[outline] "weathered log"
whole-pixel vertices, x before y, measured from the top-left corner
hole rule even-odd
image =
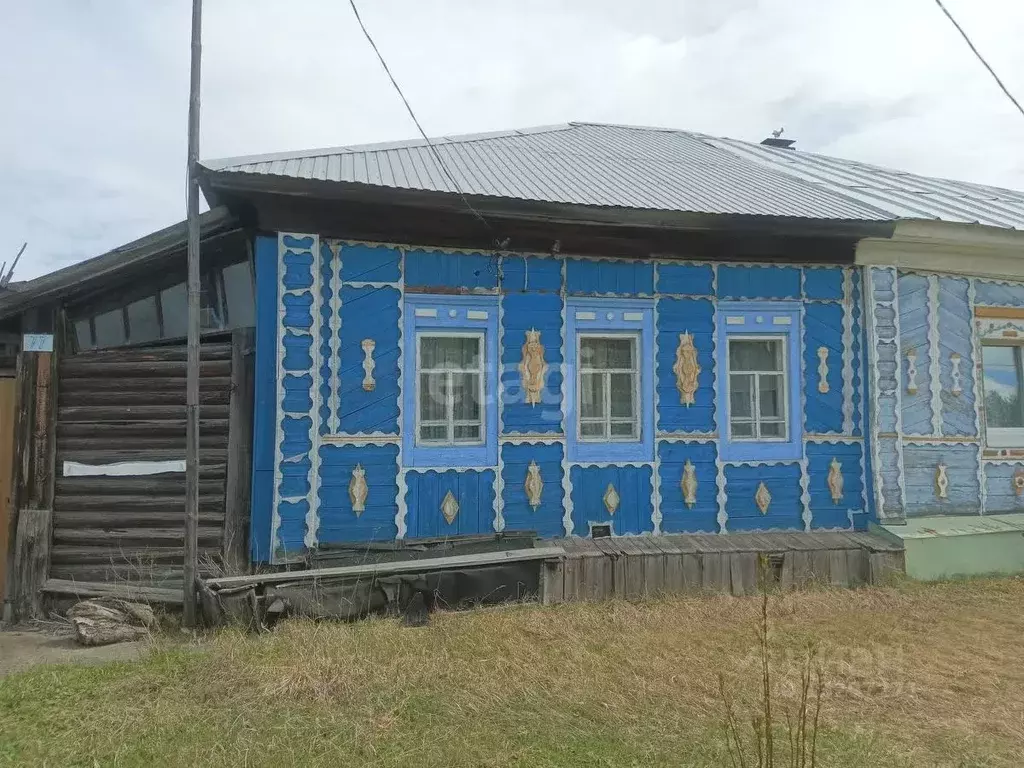
[[[50,563],[52,510],[26,508],[20,510],[15,543],[13,577],[11,584],[11,602],[14,620],[43,617],[41,589],[47,577]]]
[[[82,601],[73,606],[66,614],[75,631],[76,640],[82,645],[94,646],[139,640],[147,637],[156,620],[152,609],[148,605],[107,597],[102,597]]]

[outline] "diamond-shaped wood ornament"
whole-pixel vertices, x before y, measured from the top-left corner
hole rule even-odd
[[[446,521],[449,525],[453,524],[459,512],[459,504],[450,490],[446,494],[441,505],[441,511]]]
[[[761,482],[755,494],[755,498],[754,499],[762,515],[766,515],[768,511],[772,498],[768,489],[764,482]]]
[[[614,515],[620,504],[620,497],[613,484],[609,483],[603,497],[603,502],[609,514],[610,515]]]

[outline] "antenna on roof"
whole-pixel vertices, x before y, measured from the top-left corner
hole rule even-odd
[[[766,138],[760,142],[762,145],[786,149],[793,149],[793,145],[795,144],[795,140],[783,139],[781,137],[784,131],[784,126],[771,131],[771,138]]]
[[[4,269],[6,266],[6,261],[0,268],[0,287],[6,287],[10,282],[12,278],[14,270],[27,247],[27,241],[23,243],[23,244],[16,255],[10,267],[5,274]]]

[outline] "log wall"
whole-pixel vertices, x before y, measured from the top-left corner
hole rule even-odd
[[[186,347],[182,345],[87,352],[62,358],[59,369],[53,533],[49,579],[83,583],[116,582],[138,587],[180,589],[182,576],[185,471],[117,476],[64,474],[69,461],[93,466],[127,462],[183,461],[185,457]],[[200,441],[199,524],[200,574],[220,573],[224,563],[225,495],[228,481],[233,383],[247,382],[231,370],[247,360],[230,342],[204,342],[201,351],[200,382]],[[237,431],[248,431],[249,418],[235,405]],[[248,479],[248,467],[234,469],[245,475]]]

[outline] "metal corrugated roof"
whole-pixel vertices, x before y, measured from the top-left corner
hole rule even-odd
[[[1024,194],[1008,190],[917,176],[850,161],[677,130],[584,123],[575,123],[504,132],[446,137],[430,140],[465,195],[629,209],[859,221],[888,221],[901,218],[930,219],[1024,229]],[[419,140],[213,160],[202,163],[210,171],[373,185],[388,188],[453,193],[457,191],[425,141]]]

